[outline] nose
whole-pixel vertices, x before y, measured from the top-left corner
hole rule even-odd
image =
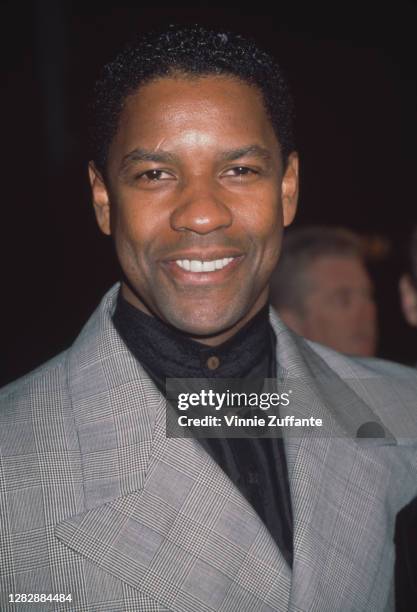
[[[203,235],[220,229],[229,227],[232,223],[233,219],[232,213],[228,206],[221,200],[219,192],[220,188],[211,182],[200,179],[201,180],[190,181],[183,189],[176,206],[171,215],[171,226],[174,230],[181,231],[187,230]]]

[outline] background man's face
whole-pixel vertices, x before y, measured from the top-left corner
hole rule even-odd
[[[117,252],[125,277],[123,293],[131,303],[193,336],[231,335],[257,312],[267,301],[269,279],[278,259],[283,225],[290,224],[295,213],[297,189],[297,158],[293,154],[284,174],[279,146],[258,90],[231,77],[210,76],[202,78],[164,78],[149,83],[128,99],[122,114],[119,128],[109,151],[108,178],[105,185],[92,166],[90,170],[97,218],[102,231],[113,235]]]
[[[373,288],[368,274],[361,260],[357,257],[341,256],[322,256],[313,261],[306,272],[309,287],[304,306],[305,314],[298,329],[300,333],[310,339],[329,346],[334,349],[351,355],[370,356],[375,354],[377,338],[376,306],[373,297]]]

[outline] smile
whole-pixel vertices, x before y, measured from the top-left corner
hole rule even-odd
[[[225,257],[227,258],[212,260],[210,261],[192,260],[185,259],[181,260],[175,260],[175,263],[181,268],[186,271],[189,271],[195,273],[202,273],[213,272],[217,270],[222,270],[236,258],[232,257]]]

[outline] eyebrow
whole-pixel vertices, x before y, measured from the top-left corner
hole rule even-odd
[[[144,161],[148,161],[160,163],[168,163],[177,161],[177,156],[169,152],[161,150],[159,151],[154,151],[148,150],[138,147],[133,150],[124,156],[121,163],[120,169],[120,173],[122,173],[131,165],[136,162]]]
[[[232,150],[222,152],[219,158],[223,161],[233,161],[245,157],[252,156],[261,158],[268,162],[272,161],[272,157],[271,153],[268,149],[256,144],[250,145]]]
[[[127,154],[123,157],[120,168],[120,174],[123,174],[133,163],[144,161],[160,163],[174,163],[179,161],[178,156],[170,152],[162,150],[154,151],[148,150],[138,147]],[[219,161],[232,161],[246,157],[253,156],[261,158],[268,162],[272,162],[272,157],[271,153],[268,149],[256,144],[252,144],[240,148],[224,151],[219,154]]]

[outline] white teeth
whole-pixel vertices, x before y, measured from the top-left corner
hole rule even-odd
[[[202,266],[203,272],[211,272],[215,270],[216,268],[216,266],[215,261],[204,261],[206,262],[202,262]]]
[[[191,260],[190,264],[190,268],[191,272],[202,272],[203,268],[203,262],[198,260]]]
[[[222,269],[231,262],[235,258],[231,257],[221,259],[208,261],[192,260],[176,260],[176,264],[183,269],[195,273],[207,272],[211,272]]]

